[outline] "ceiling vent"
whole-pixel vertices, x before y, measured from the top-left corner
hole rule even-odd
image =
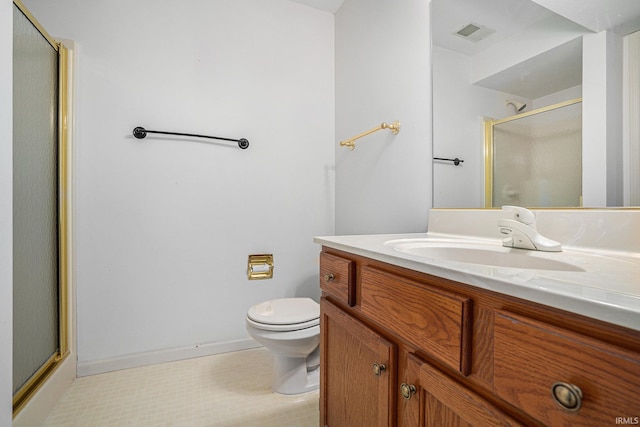
[[[495,32],[496,31],[485,26],[475,23],[469,23],[453,34],[464,39],[475,42],[482,40]]]

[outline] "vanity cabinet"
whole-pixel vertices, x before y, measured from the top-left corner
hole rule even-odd
[[[392,395],[395,389],[396,361],[396,346],[379,334],[326,300],[321,299],[321,360],[322,364],[320,390],[321,410],[321,424],[327,426],[366,426],[379,427],[393,425],[394,412]]]
[[[607,426],[638,421],[640,416],[640,332],[502,294],[418,272],[324,246],[320,257],[321,315],[321,358],[320,411],[321,425],[333,427],[376,426]]]

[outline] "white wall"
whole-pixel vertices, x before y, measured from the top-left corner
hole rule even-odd
[[[312,242],[313,235],[334,234],[334,103],[333,15],[283,0],[153,1],[102,0],[89,2],[29,0],[24,3],[53,35],[77,41],[76,182],[76,234],[79,373],[89,373],[145,362],[133,356],[172,349],[193,349],[248,341],[243,318],[250,305],[269,298],[292,296],[317,296],[318,247]],[[136,139],[130,134],[135,127],[249,139],[250,148],[241,151],[234,143],[214,143],[174,137]],[[247,281],[246,273],[247,256],[252,253],[274,253],[275,273],[273,280]]]
[[[428,210],[431,206],[432,179],[430,49],[429,3],[423,0],[391,1],[346,0],[336,15],[336,234],[358,234],[426,231]],[[382,122],[392,122],[401,121],[401,130],[395,137],[389,130],[381,130],[358,141],[354,152],[338,145],[339,141],[349,138],[377,126]]]
[[[640,206],[640,31],[626,36],[623,40],[624,48],[623,111],[623,138],[624,202],[624,206]]]
[[[606,100],[607,110],[607,202],[606,206],[624,206],[623,177],[623,146],[622,142],[623,116],[622,110],[623,106],[622,98],[623,78],[623,37],[607,30],[607,96]]]
[[[13,12],[13,4],[11,0],[0,0],[0,202],[0,268],[0,426],[10,426],[12,421],[12,396],[13,392],[12,355],[12,311],[13,303],[12,290],[13,286],[12,265],[12,214],[13,210],[12,181],[13,172],[12,165],[12,102]]]
[[[598,33],[585,35],[583,41],[583,206],[588,207],[623,206],[622,191],[622,38],[608,30]]]

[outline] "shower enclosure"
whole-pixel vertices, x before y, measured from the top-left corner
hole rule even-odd
[[[68,353],[66,291],[66,217],[65,204],[66,174],[65,151],[66,127],[65,48],[48,36],[19,1],[15,1],[13,15],[13,267],[13,405],[15,415]]]
[[[499,207],[505,205],[515,205],[533,207],[571,207],[582,206],[582,99],[575,99],[503,119],[485,121],[485,207]]]

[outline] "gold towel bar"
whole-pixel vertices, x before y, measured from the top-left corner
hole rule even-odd
[[[394,135],[398,133],[400,129],[400,122],[395,120],[392,124],[388,124],[385,122],[381,123],[381,125],[372,129],[362,133],[354,137],[340,142],[340,146],[348,146],[352,151],[355,147],[355,141],[365,136],[382,129],[390,129]]]

